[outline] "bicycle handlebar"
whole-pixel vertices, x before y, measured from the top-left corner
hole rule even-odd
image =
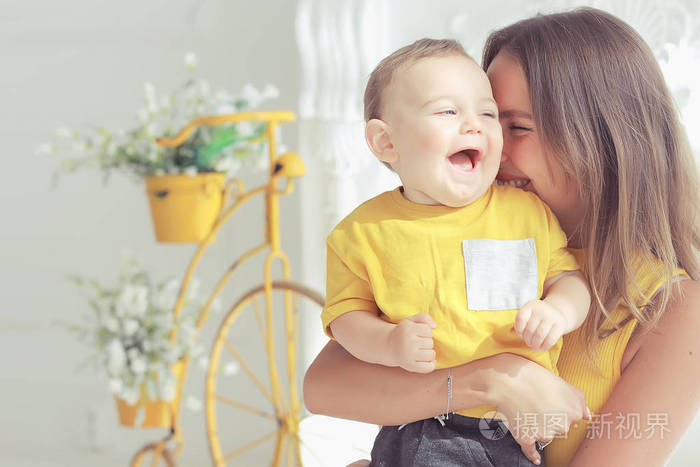
[[[193,121],[184,128],[175,136],[171,138],[162,137],[156,140],[157,145],[168,147],[175,147],[181,145],[194,131],[197,127],[206,125],[215,126],[228,123],[234,123],[244,121],[262,121],[274,124],[278,123],[291,122],[296,120],[296,116],[293,112],[287,111],[259,111],[257,112],[246,112],[231,114],[200,117]]]

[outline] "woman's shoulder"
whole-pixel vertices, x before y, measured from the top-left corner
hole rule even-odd
[[[663,263],[650,254],[646,256],[638,256],[634,262],[633,274],[630,279],[629,290],[635,290],[640,292],[640,302],[636,306],[644,306],[648,304],[666,287],[671,286],[680,281],[688,281],[689,276],[685,270],[681,268],[675,268],[670,278],[667,271],[664,267]]]
[[[700,330],[700,282],[688,279],[680,281],[673,290],[670,302],[651,333],[645,332],[640,326],[636,327],[630,338],[621,361],[621,371],[624,371],[627,366],[635,357],[640,349],[652,350],[661,345],[684,345],[682,336],[690,329],[695,337]],[[660,300],[660,294],[656,294],[649,305],[654,306],[656,302]],[[649,340],[650,335],[655,336]]]

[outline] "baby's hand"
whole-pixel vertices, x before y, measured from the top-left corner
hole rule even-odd
[[[397,365],[411,372],[428,373],[435,369],[436,361],[436,354],[433,348],[432,330],[437,326],[428,313],[421,313],[410,317],[399,322],[389,335],[389,345],[394,355],[394,359]]]
[[[566,326],[566,321],[564,315],[557,309],[547,302],[542,300],[531,300],[524,305],[518,312],[515,319],[515,331],[526,343],[531,348],[536,351],[542,351],[551,348],[558,340],[561,337]]]

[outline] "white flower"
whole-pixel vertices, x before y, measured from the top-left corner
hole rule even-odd
[[[190,52],[185,55],[184,61],[185,67],[193,71],[196,67],[198,62],[196,55],[192,52]]]
[[[242,121],[236,125],[237,132],[242,136],[246,137],[252,135],[257,127],[251,122],[247,121]]]
[[[110,315],[105,315],[107,316],[103,316],[101,322],[102,326],[110,332],[115,333],[119,330],[119,322],[114,317]]]
[[[61,138],[65,138],[68,139],[73,137],[75,132],[67,128],[58,128],[60,129],[56,130],[56,135]]]
[[[122,345],[118,339],[112,339],[107,346],[107,368],[109,375],[116,376],[120,374],[124,368],[126,363],[126,354]]]
[[[193,396],[188,396],[186,400],[186,407],[190,410],[195,412],[201,410],[202,406],[202,405],[201,401]]]
[[[150,117],[148,109],[144,108],[142,109],[141,109],[137,112],[137,116],[138,120],[142,123],[144,123],[148,121]]]
[[[197,167],[193,166],[189,166],[191,167],[184,168],[186,169],[182,172],[186,175],[193,177],[197,175],[198,171]]]
[[[246,100],[249,106],[254,108],[258,106],[263,99],[263,97],[257,89],[251,84],[245,84],[242,91],[242,96],[244,100]]]
[[[163,96],[160,101],[160,104],[161,110],[166,111],[170,109],[172,104],[172,97],[170,96]]]
[[[137,320],[133,319],[128,319],[124,321],[123,328],[124,332],[127,336],[131,336],[135,334],[139,329],[140,328],[140,324]]]
[[[275,86],[271,84],[267,84],[264,88],[262,94],[263,98],[266,99],[274,99],[278,98],[280,94],[279,89]]]
[[[143,286],[139,286],[128,284],[121,293],[118,299],[116,307],[116,312],[117,316],[125,317],[128,316],[140,316],[144,314],[148,307],[148,289]]]
[[[225,364],[223,368],[223,373],[228,376],[237,374],[240,370],[240,366],[237,362],[233,361]]]
[[[136,404],[139,400],[140,396],[139,387],[124,387],[121,392],[120,395],[121,398],[124,399],[127,404],[132,405]]]
[[[38,155],[50,154],[55,152],[55,146],[49,143],[45,143],[38,145],[35,152]]]
[[[176,394],[176,385],[177,381],[175,377],[169,370],[166,374],[159,378],[159,390],[160,396],[163,400],[168,401],[172,401]]]
[[[132,360],[139,357],[139,353],[138,349],[132,347],[126,352],[128,359]]]
[[[147,364],[145,359],[141,357],[140,357],[133,359],[130,363],[131,370],[137,375],[141,375],[145,373],[147,369]]]
[[[178,361],[181,355],[181,348],[170,346],[168,343],[169,347],[165,356],[165,360],[170,363],[174,363]]]
[[[117,378],[111,378],[109,381],[109,387],[110,391],[114,394],[119,394],[123,388],[123,384],[121,380]]]
[[[268,168],[269,162],[269,158],[267,157],[259,157],[255,162],[255,167],[259,170],[264,170]]]
[[[223,89],[219,89],[216,94],[215,97],[216,100],[222,102],[231,102],[235,100],[235,97],[228,91]]]
[[[234,173],[241,168],[241,162],[237,159],[232,158],[234,157],[224,157],[216,161],[214,169],[218,172],[230,173]]]
[[[96,146],[102,146],[107,143],[108,139],[108,136],[112,136],[104,133],[105,132],[100,132],[100,133],[96,135],[93,139],[93,145]]]
[[[77,154],[81,154],[85,152],[87,149],[87,143],[84,141],[75,141],[72,146],[72,150]]]
[[[154,175],[158,176],[162,176],[165,175],[165,171],[162,169],[157,169],[156,171],[155,169]]]
[[[226,102],[225,103],[221,103],[215,106],[214,111],[213,113],[217,115],[222,115],[236,113],[236,109],[235,107],[232,103]]]
[[[150,122],[147,126],[146,124],[145,131],[146,135],[147,135],[152,138],[155,138],[156,130],[157,130],[155,122]]]

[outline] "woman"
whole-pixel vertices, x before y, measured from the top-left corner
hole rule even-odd
[[[566,415],[563,429],[541,423],[527,430],[511,430],[533,463],[539,458],[533,442],[550,440],[562,431],[569,431],[566,438],[557,438],[544,450],[547,465],[661,465],[667,460],[700,406],[700,285],[700,267],[696,254],[700,246],[698,186],[694,161],[669,92],[650,49],[632,28],[607,13],[588,8],[566,13],[534,17],[490,34],[482,61],[492,84],[505,136],[500,179],[527,182],[523,189],[535,192],[552,208],[569,238],[569,247],[577,249],[592,290],[593,306],[583,327],[565,337],[557,376],[529,361],[507,353],[453,368],[451,410],[460,410],[485,404],[494,405],[512,424],[519,414]],[[423,375],[359,362],[331,341],[313,363],[305,378],[305,403],[312,412],[386,425],[401,424],[445,413],[447,369]],[[587,424],[580,419],[589,418],[586,403],[595,416]]]

